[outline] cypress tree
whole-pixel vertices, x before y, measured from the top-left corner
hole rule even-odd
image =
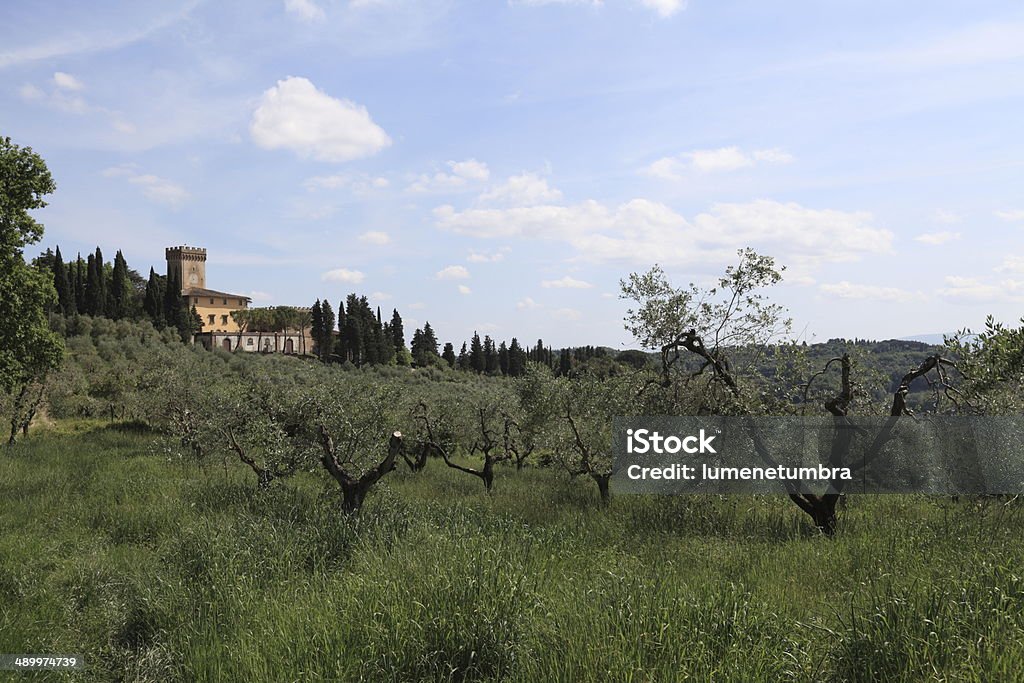
[[[163,328],[164,324],[163,297],[162,285],[160,280],[151,266],[144,297],[143,307],[145,312],[149,317],[155,327],[159,328]]]
[[[508,374],[513,377],[517,377],[521,376],[525,373],[526,363],[526,354],[518,342],[517,338],[513,337],[509,349],[509,361]]]
[[[482,344],[478,334],[475,330],[470,345],[470,354],[469,361],[470,367],[474,372],[481,373],[486,369],[486,361]]]
[[[94,254],[89,254],[87,258],[86,299],[85,313],[91,316],[101,315],[103,312],[100,281],[100,276],[97,268]]]
[[[499,362],[494,342],[488,334],[484,339],[484,348],[485,372],[490,375],[496,374],[499,370]]]
[[[345,331],[348,325],[348,312],[345,311],[345,301],[338,301],[338,339],[335,343],[335,352],[343,362],[348,359],[348,343],[345,339]]]
[[[464,341],[456,362],[458,369],[464,371],[469,369],[469,355],[467,349],[467,345]]]
[[[54,281],[54,284],[58,297],[59,306],[62,314],[66,316],[74,314],[77,310],[71,288],[71,284],[68,274],[67,268],[62,257],[59,246],[57,246],[52,265]]]
[[[331,355],[333,343],[333,333],[335,325],[335,314],[328,300],[325,298],[321,304],[322,326],[322,336],[319,341],[319,347],[321,350],[321,360],[329,360]]]
[[[121,319],[129,316],[131,312],[131,300],[132,294],[127,265],[122,253],[119,249],[115,256],[110,294],[110,316],[114,319]]]
[[[572,363],[569,349],[563,349],[559,356],[559,361],[558,376],[569,376],[572,368]]]
[[[85,264],[79,252],[76,259],[75,276],[75,285],[76,308],[79,313],[87,313],[86,294],[86,285],[87,277]]]
[[[426,353],[434,358],[438,357],[438,349],[439,343],[429,321],[426,321],[423,330],[423,337]]]
[[[498,358],[500,373],[507,376],[509,373],[509,365],[510,359],[509,350],[505,342],[503,340],[498,347]]]
[[[442,354],[442,359],[447,363],[450,368],[454,368],[456,363],[456,358],[453,345],[451,342],[446,342]]]
[[[102,253],[98,245],[95,251],[95,258],[98,286],[98,291],[96,295],[96,305],[97,307],[95,315],[106,315],[108,311],[109,286]]]
[[[173,268],[169,268],[166,278],[164,293],[164,319],[167,326],[181,329],[181,324],[184,318],[184,305],[182,301],[182,283],[180,277],[180,270]]]
[[[393,345],[400,363],[405,362],[405,354],[401,352],[406,348],[405,343],[403,321],[397,309],[393,309],[393,313],[390,325],[391,336]]]
[[[317,299],[311,309],[310,317],[311,321],[310,326],[310,332],[316,348],[316,353],[319,358],[323,358],[321,345],[324,337],[323,330],[324,330],[321,303],[320,299]]]
[[[363,362],[363,339],[364,335],[362,327],[359,298],[353,293],[346,298],[346,305],[347,311],[344,326],[344,330],[341,335],[342,346],[344,350],[345,358],[354,364],[359,365]]]

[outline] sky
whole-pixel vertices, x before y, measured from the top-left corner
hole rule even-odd
[[[4,2],[0,7],[0,133],[42,154],[58,184],[48,206],[36,213],[47,229],[39,250],[58,245],[67,259],[101,246],[108,259],[120,248],[133,269],[164,271],[164,247],[185,244],[208,248],[207,287],[250,295],[254,305],[306,305],[359,291],[386,312],[397,306],[409,331],[428,320],[441,340],[460,344],[474,333],[554,345],[636,346],[621,324],[628,304],[619,298],[619,279],[660,264],[676,285],[709,284],[748,245],[786,265],[785,279],[769,296],[789,309],[799,339],[899,338],[979,327],[988,314],[1012,324],[1024,313],[1024,11],[1019,2],[949,1],[531,0],[322,0],[143,2]]]

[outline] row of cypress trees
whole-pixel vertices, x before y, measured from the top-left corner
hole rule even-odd
[[[67,316],[81,315],[100,316],[115,319],[148,319],[158,328],[170,327],[178,329],[184,339],[190,338],[192,333],[202,327],[197,315],[184,304],[180,295],[181,284],[159,275],[151,267],[148,280],[144,280],[138,272],[129,268],[122,252],[118,250],[112,263],[105,263],[100,246],[84,258],[79,253],[73,261],[65,261],[58,245],[54,251],[48,250],[35,261],[37,268],[51,273],[57,296],[57,312]]]

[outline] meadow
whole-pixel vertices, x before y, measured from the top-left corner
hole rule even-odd
[[[359,515],[340,515],[337,487],[306,471],[261,491],[243,465],[169,457],[161,437],[134,423],[68,418],[38,429],[0,455],[0,652],[77,653],[87,661],[82,672],[6,674],[13,680],[150,681],[677,681],[1003,681],[1019,679],[1024,667],[1024,521],[1017,501],[888,496],[848,497],[835,538],[818,533],[799,510],[783,498],[614,496],[604,507],[593,484],[554,468],[499,466],[493,492],[434,458],[417,474],[400,464],[370,494]]]

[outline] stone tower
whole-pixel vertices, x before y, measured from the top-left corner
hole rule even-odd
[[[179,276],[183,289],[206,288],[205,275],[206,249],[202,248],[186,246],[166,247],[167,273],[169,277],[173,271]]]

